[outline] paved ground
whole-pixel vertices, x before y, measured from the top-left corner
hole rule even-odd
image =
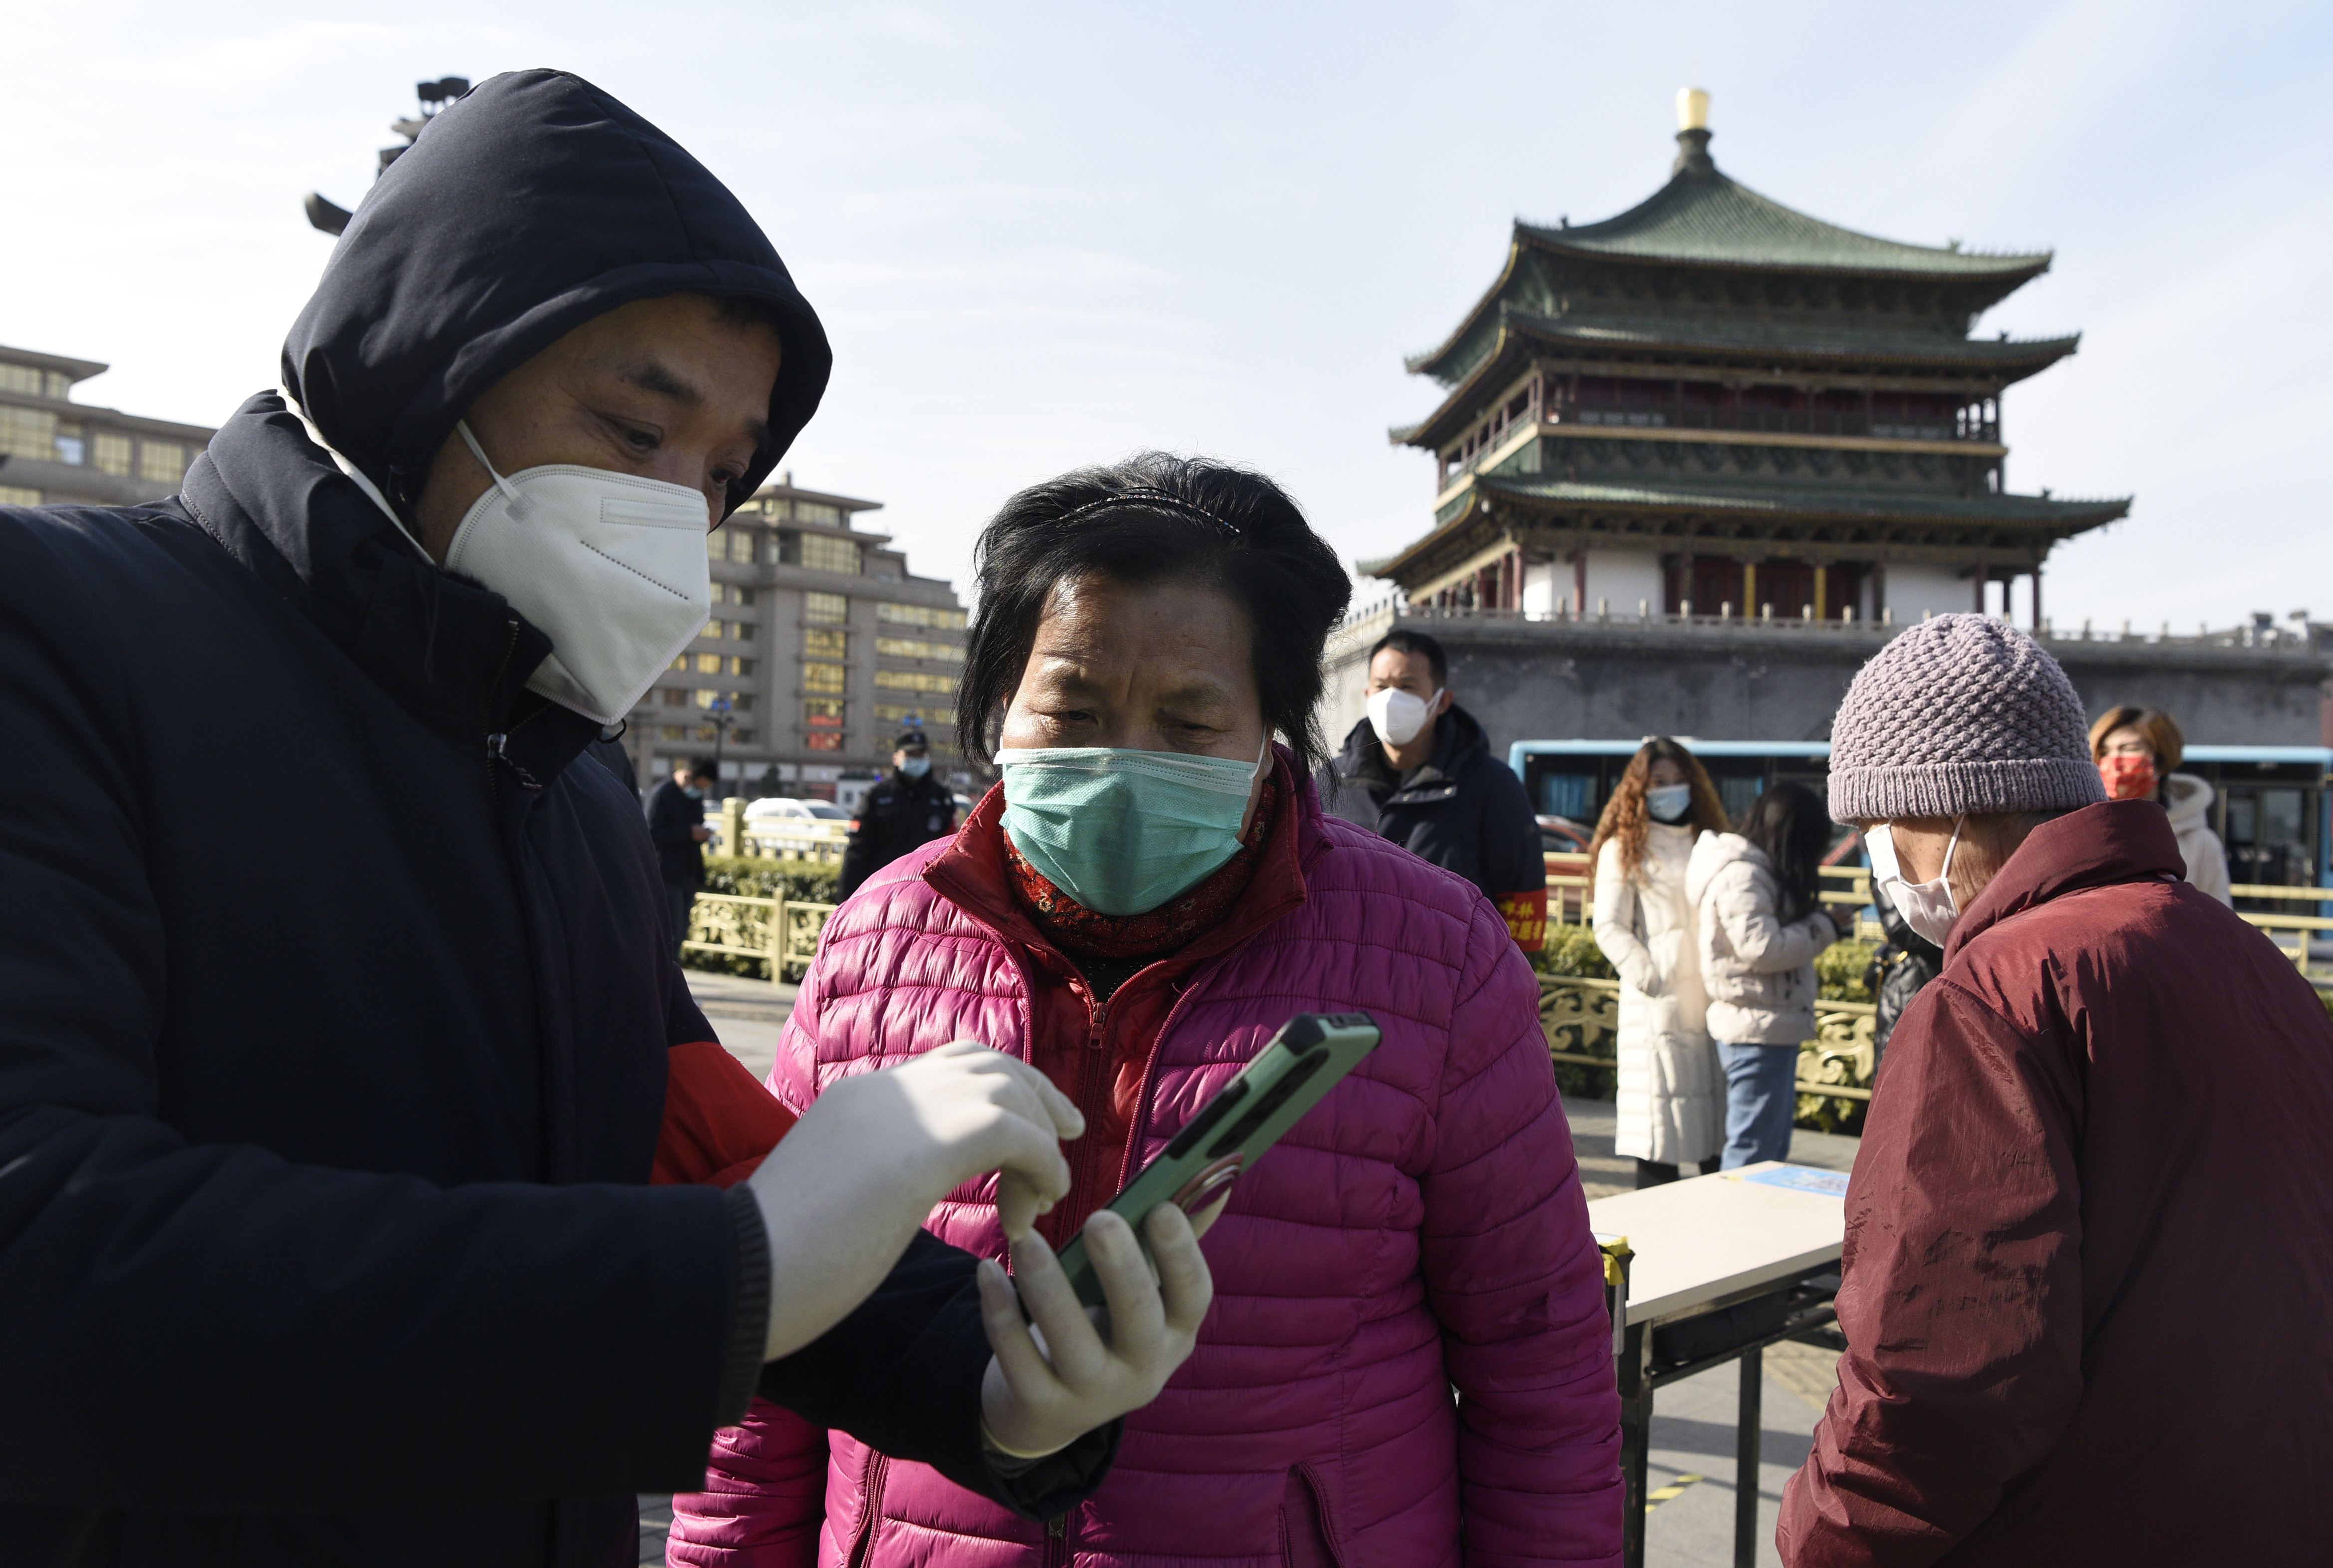
[[[1733,1560],[1735,1420],[1740,1388],[1738,1362],[1662,1390],[1655,1408],[1649,1478],[1654,1492],[1682,1486],[1675,1495],[1656,1505],[1647,1530],[1648,1568],[1728,1568]],[[1834,1356],[1810,1347],[1784,1344],[1765,1353],[1762,1405],[1760,1564],[1780,1565],[1771,1535],[1782,1487],[1807,1455],[1812,1427],[1835,1382]],[[690,970],[691,990],[723,1042],[759,1077],[766,1073],[796,988]],[[1635,1162],[1613,1155],[1614,1106],[1608,1102],[1569,1101],[1567,1110],[1587,1192],[1591,1199],[1631,1189]],[[1858,1139],[1802,1131],[1796,1132],[1791,1158],[1801,1163],[1839,1171],[1851,1170]],[[642,1496],[640,1563],[662,1563],[670,1514],[667,1498]]]

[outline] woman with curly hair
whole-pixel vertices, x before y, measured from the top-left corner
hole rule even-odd
[[[1704,994],[1694,938],[1694,911],[1685,893],[1685,872],[1695,841],[1704,832],[1723,832],[1727,824],[1720,796],[1702,765],[1684,746],[1665,736],[1649,739],[1630,761],[1601,816],[1589,853],[1597,944],[1622,979],[1618,1037],[1616,1153],[1635,1158],[1638,1188],[1677,1180],[1681,1165],[1698,1164],[1711,1171],[1723,1142],[1724,1078],[1705,1028]]]

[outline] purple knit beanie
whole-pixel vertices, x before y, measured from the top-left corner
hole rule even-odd
[[[1832,722],[1829,785],[1829,814],[1841,823],[2079,808],[2107,798],[2089,750],[2084,705],[2059,664],[2034,641],[2004,623],[1977,614],[1953,614],[1912,625],[1858,671]]]

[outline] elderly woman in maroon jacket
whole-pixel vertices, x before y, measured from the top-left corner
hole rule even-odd
[[[2326,1562],[2326,1521],[2309,1489],[2260,1485],[2262,1476],[2325,1474],[2333,1453],[2333,1024],[2309,986],[2266,937],[2183,880],[2171,822],[2154,800],[2104,801],[2078,697],[2056,662],[2015,630],[1974,615],[1914,626],[1860,671],[1834,722],[1830,803],[1835,817],[1865,827],[1875,874],[1915,931],[1944,948],[1944,968],[1897,1025],[1849,1190],[1840,1321],[1849,1344],[1810,1458],[1787,1489],[1777,1539],[1793,1566]]]

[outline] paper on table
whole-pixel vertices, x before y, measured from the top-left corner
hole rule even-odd
[[[1728,1173],[1728,1179],[1841,1198],[1846,1195],[1849,1178],[1845,1172],[1791,1164],[1781,1164],[1757,1171],[1740,1173]]]

